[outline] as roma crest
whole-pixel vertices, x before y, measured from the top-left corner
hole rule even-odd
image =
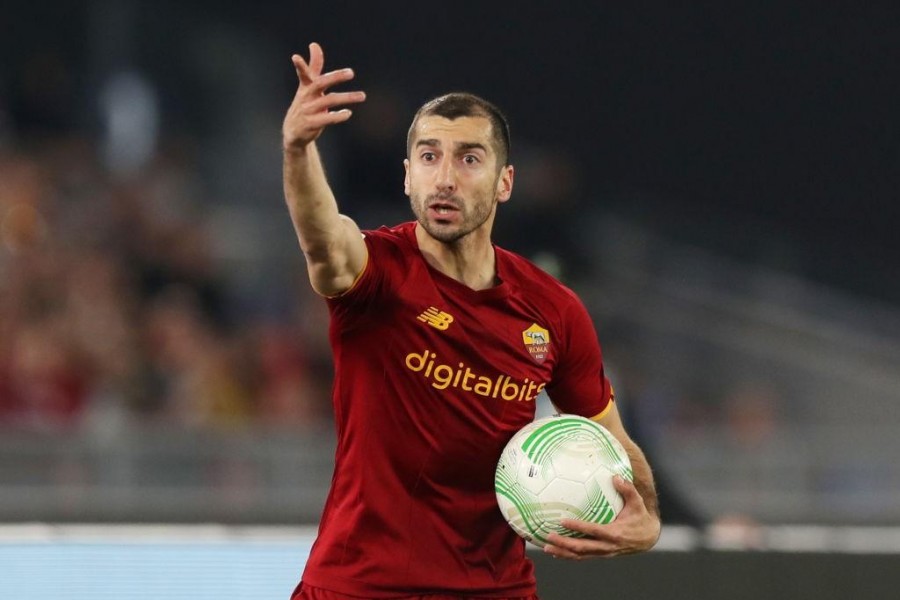
[[[536,362],[541,363],[545,360],[549,352],[550,339],[550,335],[548,330],[535,323],[522,332],[525,347],[531,356]]]

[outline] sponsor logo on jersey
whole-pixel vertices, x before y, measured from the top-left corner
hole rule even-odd
[[[549,352],[550,340],[550,334],[548,330],[535,323],[522,332],[525,348],[536,362],[541,363],[545,360]]]
[[[433,306],[431,306],[417,317],[418,320],[424,322],[437,329],[443,331],[448,329],[450,325],[454,320],[453,316]]]
[[[436,389],[441,390],[452,388],[474,393],[480,396],[508,401],[533,401],[544,388],[546,383],[534,381],[527,377],[523,380],[518,380],[509,375],[501,374],[491,377],[475,372],[463,362],[458,362],[456,366],[445,364],[437,357],[436,353],[426,349],[419,353],[409,353],[405,358],[405,365],[409,370],[422,376]]]

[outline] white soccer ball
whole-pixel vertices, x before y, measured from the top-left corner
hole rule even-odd
[[[509,524],[520,536],[537,546],[544,547],[551,532],[570,537],[585,537],[581,533],[562,527],[560,521],[566,518],[605,524],[611,522],[623,507],[624,501],[613,485],[614,474],[633,482],[630,460],[621,444],[606,428],[591,420],[576,415],[556,415],[536,420],[523,428],[512,437],[502,452],[495,474],[495,489],[500,510]]]

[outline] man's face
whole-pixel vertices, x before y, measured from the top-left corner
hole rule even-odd
[[[498,169],[496,152],[492,144],[490,120],[483,117],[462,117],[452,120],[437,116],[424,116],[418,120],[411,143],[410,156],[404,163],[406,168],[405,191],[410,199],[412,209],[419,223],[430,236],[444,243],[452,243],[483,227],[490,232],[497,203],[508,201],[512,187],[512,166],[504,166]]]

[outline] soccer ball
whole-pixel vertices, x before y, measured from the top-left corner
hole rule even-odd
[[[495,474],[495,490],[501,512],[510,525],[520,536],[541,548],[547,543],[547,536],[552,532],[571,537],[585,537],[581,533],[562,527],[559,520],[567,518],[604,524],[612,521],[625,504],[621,496],[615,489],[612,480],[615,474],[633,482],[631,465],[623,446],[608,430],[594,421],[576,415],[556,415],[536,420],[523,428],[512,437],[502,452]]]

